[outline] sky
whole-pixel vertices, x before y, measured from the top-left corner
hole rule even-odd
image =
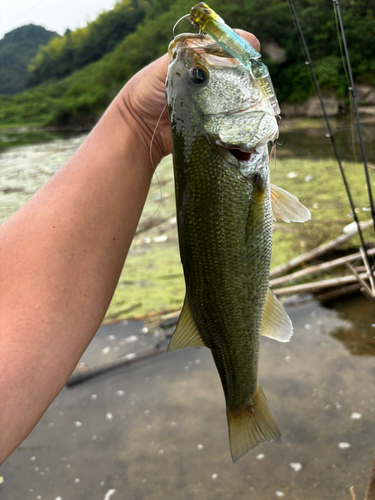
[[[117,0],[0,0],[0,40],[8,32],[19,26],[32,23],[42,26],[49,30],[63,34],[67,28],[72,30],[84,26],[90,21],[94,19],[104,10],[108,10],[112,9]]]

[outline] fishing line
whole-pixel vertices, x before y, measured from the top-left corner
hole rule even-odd
[[[302,30],[296,11],[294,7],[293,0],[289,0],[290,6],[297,25],[300,36],[302,41],[308,64],[313,78],[318,95],[328,131],[328,135],[331,141],[337,161],[348,199],[356,226],[363,250],[367,260],[368,261],[367,251],[360,226],[357,216],[347,180],[336,144],[333,132],[328,118],[317,78],[315,73],[310,55]]]
[[[269,157],[269,165],[270,165],[272,160],[272,156],[274,156],[274,161],[275,171],[276,169],[276,141],[270,143],[271,145],[271,149]]]
[[[371,215],[373,223],[374,233],[375,231],[375,212],[373,199],[372,194],[371,182],[370,181],[365,151],[361,125],[360,122],[355,90],[353,78],[352,73],[351,64],[346,41],[345,33],[340,10],[339,1],[337,0],[333,0],[333,3],[336,7],[342,39],[345,55],[349,76],[349,81],[350,85],[349,89],[352,95],[355,114],[356,118],[357,128],[361,151],[368,193],[371,211]]]
[[[343,50],[342,42],[340,34],[338,16],[336,6],[337,5],[333,4],[334,8],[335,20],[337,36],[339,44],[340,51],[342,64],[344,69],[346,79],[348,86],[348,93],[350,109],[351,134],[352,145],[354,161],[357,165],[356,151],[355,149],[354,126],[354,114],[352,94],[349,90],[350,84],[349,77]]]
[[[289,1],[289,6],[290,12],[295,29],[297,32],[297,36],[300,46],[302,53],[306,52],[305,51],[304,45],[301,38],[301,34],[298,25],[291,5]],[[306,72],[309,76],[311,84],[315,86],[314,81],[313,79],[310,71]],[[309,62],[305,60],[305,62],[304,60],[305,65],[309,65]]]
[[[156,124],[151,138],[149,152],[150,150],[150,156],[151,164],[159,186],[160,198],[160,202],[154,213],[147,219],[146,219],[145,223],[152,219],[155,216],[159,209],[163,200],[162,185],[160,180],[156,171],[156,167],[153,160],[152,153],[152,147],[156,133],[158,127],[165,110],[167,105],[167,103],[166,102],[161,112]]]

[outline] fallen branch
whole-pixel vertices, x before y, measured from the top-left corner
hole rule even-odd
[[[271,286],[275,286],[286,282],[291,283],[305,276],[328,270],[346,263],[355,261],[361,257],[361,251],[353,254],[336,259],[329,262],[325,262],[314,266],[311,266],[305,269],[271,280],[270,283]],[[368,256],[375,255],[375,248],[367,251]]]
[[[151,358],[159,355],[163,353],[167,352],[168,346],[163,346],[165,347],[156,348],[145,352],[140,354],[133,358],[128,358],[125,356],[121,358],[98,367],[90,369],[74,372],[66,383],[67,387],[72,387],[88,380],[99,375],[117,368],[134,364]]]
[[[344,285],[351,283],[355,283],[357,280],[357,276],[352,275],[324,280],[288,287],[273,289],[274,294],[278,296],[295,294],[298,293],[302,293],[313,292],[323,288],[329,288]],[[367,273],[359,275],[361,279],[367,279]]]
[[[270,278],[279,276],[304,263],[312,260],[315,258],[324,254],[335,247],[351,238],[357,234],[357,228],[351,232],[346,234],[343,234],[328,242],[322,245],[299,256],[294,258],[287,262],[272,269],[270,273]],[[368,221],[360,225],[362,230],[366,229],[372,225],[372,221]]]
[[[356,269],[349,263],[346,263],[347,267],[351,270],[357,279],[358,281],[366,291],[367,294],[371,297],[372,297],[372,292],[370,288],[369,288],[367,284],[363,279],[363,273],[362,275],[358,273]],[[369,278],[367,272],[365,275],[367,279]]]

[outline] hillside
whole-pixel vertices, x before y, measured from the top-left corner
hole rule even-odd
[[[106,54],[114,50],[117,44],[126,37],[129,33],[133,32],[145,16],[145,11],[148,6],[146,2],[135,0],[122,0],[117,2],[113,9],[102,13],[93,21],[88,23],[86,27],[77,29],[73,31],[67,30],[63,37],[54,39],[46,46],[41,49],[31,63],[29,69],[30,73],[27,86],[32,87],[48,80],[55,80],[63,78],[91,63],[100,59]]]
[[[0,41],[0,65],[1,69],[0,76],[0,94],[15,94],[24,90],[26,82],[29,78],[29,74],[27,68],[38,52],[40,47],[49,43],[53,38],[60,37],[57,33],[46,30],[44,27],[30,24],[15,29],[7,33]]]
[[[163,0],[152,0],[152,10],[148,9],[146,16],[133,33],[128,34],[110,53],[61,80],[51,83],[46,82],[14,97],[0,96],[0,125],[4,127],[24,124],[39,125],[92,126],[114,96],[132,75],[151,61],[165,53],[172,36],[172,27],[179,18],[189,12],[193,2],[184,0],[168,3]],[[247,0],[246,5],[234,4],[229,0],[213,0],[209,3],[231,26],[243,28],[256,34],[262,43],[278,44],[286,56],[277,62],[264,53],[263,60],[269,67],[276,91],[280,102],[300,102],[306,100],[314,91],[287,2],[283,0],[272,0],[261,4],[256,0]],[[337,37],[335,19],[332,3],[325,0],[304,0],[295,3],[310,51],[323,92],[336,94],[340,98],[347,97],[347,85]],[[341,0],[340,4],[352,61],[354,77],[358,83],[375,85],[375,64],[373,56],[373,39],[375,32],[375,13],[370,1]],[[182,21],[178,26],[179,31],[191,31]]]

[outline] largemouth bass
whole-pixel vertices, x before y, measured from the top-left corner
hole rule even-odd
[[[248,69],[207,36],[190,34],[177,36],[169,47],[170,60],[166,84],[166,93],[173,138],[177,216],[180,251],[186,285],[186,296],[177,327],[169,346],[170,351],[185,347],[207,346],[211,350],[225,394],[231,452],[233,462],[262,441],[281,442],[281,434],[271,414],[266,399],[257,379],[260,338],[261,334],[283,341],[288,341],[292,334],[292,325],[283,307],[269,289],[269,276],[272,242],[272,210],[286,221],[303,221],[309,218],[309,211],[292,195],[270,184],[269,160],[267,143],[278,138],[278,127],[271,104]]]

